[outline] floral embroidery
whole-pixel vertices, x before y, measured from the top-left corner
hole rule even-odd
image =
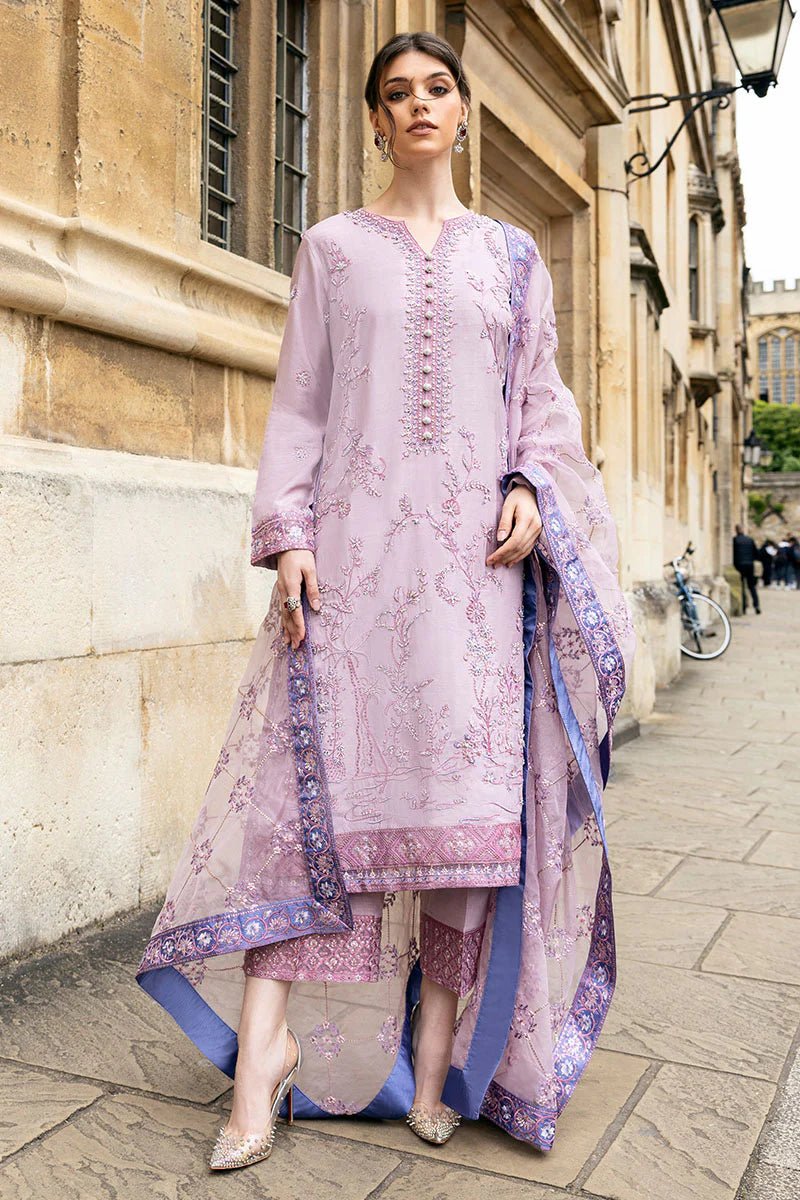
[[[334,1023],[326,1021],[314,1027],[309,1040],[319,1055],[325,1059],[330,1060],[338,1056],[344,1043],[344,1038],[339,1029]]]
[[[392,1056],[396,1055],[399,1047],[400,1039],[400,1033],[397,1019],[393,1014],[385,1019],[377,1036],[377,1039],[383,1050],[387,1055]]]
[[[197,845],[192,855],[191,862],[192,869],[194,873],[198,874],[204,867],[211,855],[213,847],[212,843],[208,838]]]
[[[254,791],[254,786],[251,779],[246,776],[239,777],[230,793],[229,802],[231,807],[236,811],[240,811],[247,804],[252,802]]]

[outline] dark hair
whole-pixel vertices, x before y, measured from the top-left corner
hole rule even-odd
[[[394,143],[397,131],[393,116],[380,95],[379,84],[384,69],[393,58],[406,51],[416,50],[441,60],[455,78],[457,87],[463,100],[469,105],[471,98],[471,89],[464,73],[460,57],[450,43],[432,32],[397,33],[376,53],[369,71],[364,92],[365,99],[371,111],[382,110],[386,116],[391,130],[387,147],[388,156],[394,165],[398,166],[393,157]]]

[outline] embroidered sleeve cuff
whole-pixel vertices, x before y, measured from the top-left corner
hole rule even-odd
[[[251,565],[264,567],[271,570],[277,570],[277,556],[279,552],[291,549],[308,549],[313,552],[315,548],[312,513],[306,510],[285,510],[273,514],[259,523],[252,533],[251,556]]]

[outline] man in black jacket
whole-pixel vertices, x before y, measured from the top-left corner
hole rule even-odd
[[[754,540],[743,532],[741,526],[736,525],[736,533],[733,539],[733,564],[740,575],[742,586],[742,599],[743,613],[747,613],[747,600],[745,584],[749,590],[756,614],[760,614],[760,607],[756,587],[754,567],[757,556],[757,549]]]

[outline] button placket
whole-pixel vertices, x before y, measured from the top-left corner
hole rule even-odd
[[[434,274],[434,254],[424,253],[423,294],[426,304],[430,305],[424,312],[425,319],[431,323],[423,332],[424,341],[422,352],[424,358],[433,356],[435,346],[435,339],[433,325],[435,318],[435,307],[433,303],[433,293],[435,285]],[[424,441],[432,441],[433,433],[430,427],[433,423],[431,391],[434,389],[429,377],[433,372],[432,364],[424,360],[420,368],[423,378],[421,386],[422,394],[421,405],[424,410],[419,420],[423,427],[421,436]]]

